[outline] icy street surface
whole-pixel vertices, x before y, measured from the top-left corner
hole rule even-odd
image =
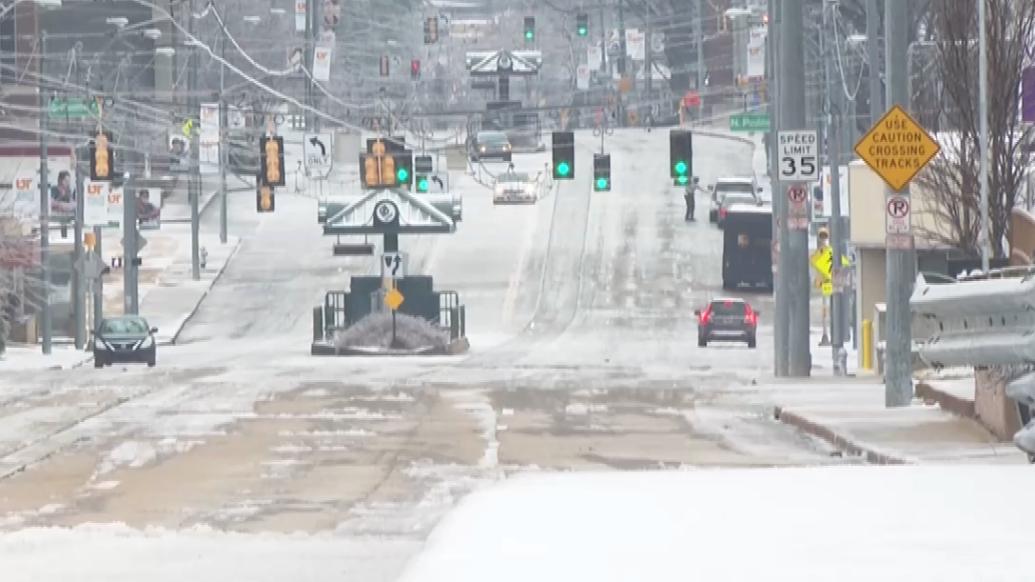
[[[490,191],[468,176],[453,175],[454,189],[464,194],[464,219],[453,236],[402,237],[401,249],[410,255],[409,273],[434,274],[436,288],[456,290],[467,307],[471,353],[462,356],[419,359],[311,358],[312,309],[329,289],[345,289],[350,275],[374,273],[374,259],[334,257],[316,222],[316,199],[279,192],[276,213],[256,216],[252,192],[231,199],[231,233],[243,239],[234,259],[173,346],[159,349],[158,366],[6,373],[0,398],[0,530],[0,563],[35,543],[88,556],[93,544],[126,559],[111,559],[111,569],[83,579],[227,580],[223,565],[241,564],[240,580],[276,579],[277,570],[246,563],[254,555],[285,560],[284,571],[295,580],[394,580],[444,514],[470,492],[525,471],[810,465],[842,462],[825,449],[766,416],[766,396],[751,385],[772,370],[772,297],[745,295],[762,314],[757,350],[734,344],[697,348],[694,310],[720,291],[721,232],[707,222],[707,199],[698,198],[698,222],[684,223],[682,194],[667,177],[667,131],[626,130],[611,136],[613,192],[591,193],[591,155],[599,140],[579,133],[577,178],[560,184],[536,205],[493,207]],[[700,136],[695,139],[695,171],[706,185],[720,176],[752,173],[752,149],[742,142]],[[31,552],[3,580],[67,580],[53,553]],[[549,154],[515,155],[517,170],[539,171]],[[177,564],[184,576],[151,576],[154,559]],[[215,232],[218,216],[215,209],[204,216],[203,231]],[[195,568],[176,559],[183,553],[200,556]]]
[[[1035,476],[1028,467],[971,467],[868,466],[791,469],[718,470],[521,476],[467,497],[432,535],[423,554],[411,564],[401,582],[502,582],[591,580],[597,582],[710,580],[841,581],[900,580],[941,582],[1030,579],[1031,512],[1017,510],[1016,502],[1035,486]]]

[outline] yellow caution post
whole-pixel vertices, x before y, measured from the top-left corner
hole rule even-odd
[[[862,323],[861,343],[862,357],[861,368],[868,370],[873,370],[873,325],[872,320],[864,319]]]

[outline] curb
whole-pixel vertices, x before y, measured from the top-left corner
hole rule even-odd
[[[183,320],[167,345],[175,345],[179,336],[184,328],[191,320],[200,308],[207,296],[218,282],[240,249],[243,239],[239,238],[238,239],[226,260],[222,266],[217,272],[211,283],[201,296],[187,316]]]
[[[721,139],[727,139],[733,141],[737,141],[754,147],[757,145],[754,140],[744,137],[706,129],[699,129],[690,127],[690,132],[710,137]]]
[[[912,461],[876,450],[837,433],[828,427],[821,425],[798,414],[777,406],[774,410],[774,419],[794,427],[806,433],[824,440],[838,449],[850,454],[863,457],[868,463],[884,465],[895,465],[912,464]]]
[[[915,395],[926,403],[936,403],[943,409],[958,416],[978,420],[973,401],[945,392],[926,382],[921,381],[916,384],[915,389]]]

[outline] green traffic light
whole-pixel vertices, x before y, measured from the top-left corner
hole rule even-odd
[[[418,182],[417,186],[419,191],[423,192],[427,192],[429,189],[429,183],[427,179],[422,178]]]
[[[528,40],[532,40],[534,37],[534,32],[531,30],[526,30],[525,33],[525,39]]]
[[[585,27],[579,27],[578,30],[578,35],[581,36],[587,36],[589,30]]]
[[[677,180],[678,184],[683,185],[687,184],[689,180],[687,176],[685,175],[682,175],[678,176],[676,180]]]
[[[677,161],[674,167],[677,174],[684,177],[687,172],[688,168],[687,162],[681,160]]]
[[[569,175],[571,170],[570,166],[567,162],[563,161],[557,165],[556,169],[558,175],[564,177]]]
[[[404,183],[408,181],[409,176],[407,168],[399,168],[397,171],[397,178],[400,183]]]
[[[608,179],[602,176],[597,178],[596,182],[596,186],[597,190],[606,190],[608,187]]]

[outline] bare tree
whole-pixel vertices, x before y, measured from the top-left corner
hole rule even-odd
[[[977,15],[971,0],[937,0],[931,5],[937,67],[941,76],[942,152],[919,177],[920,183],[932,192],[935,205],[934,213],[946,231],[924,233],[933,239],[972,254],[977,254],[980,221],[978,79]],[[1032,129],[1021,124],[1019,87],[1023,68],[1028,62],[1025,48],[1035,34],[1035,3],[1030,0],[986,0],[987,12],[986,32],[988,47],[989,203],[991,247],[995,257],[1005,257],[1004,243],[1010,215],[1016,203],[1030,154],[1024,146],[1031,141]]]
[[[40,304],[40,283],[37,268],[39,258],[35,235],[24,235],[23,224],[32,217],[32,212],[15,200],[15,192],[9,191],[0,197],[0,355],[5,351],[12,329],[26,314],[36,312]]]

